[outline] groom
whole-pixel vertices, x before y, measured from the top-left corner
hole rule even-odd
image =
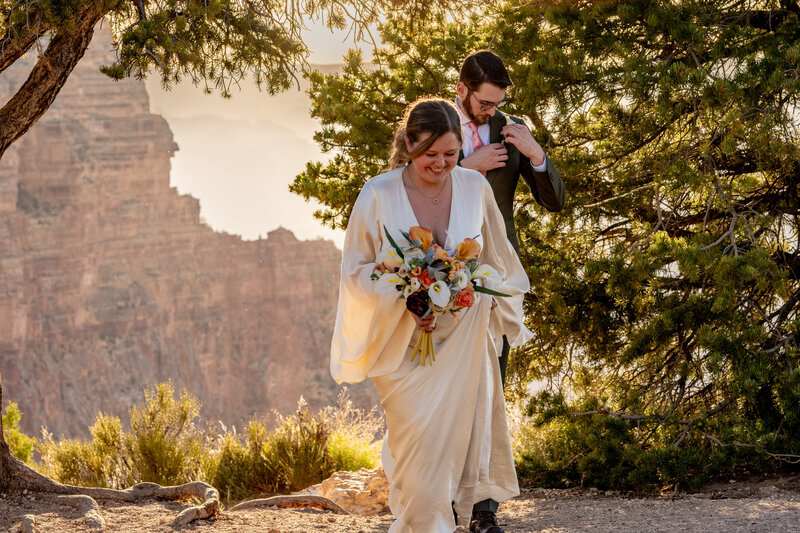
[[[505,102],[506,90],[513,85],[501,58],[491,51],[483,50],[472,54],[464,60],[456,90],[456,107],[461,118],[463,142],[459,163],[462,167],[480,171],[490,183],[505,223],[508,238],[519,255],[519,246],[513,219],[513,204],[515,192],[520,176],[524,179],[537,202],[550,211],[560,211],[565,203],[564,184],[557,170],[521,119],[512,116],[513,124],[507,126],[506,115],[495,112]],[[469,531],[477,533],[504,533],[497,525],[495,515],[498,505],[493,499],[475,503]],[[509,349],[508,340],[504,337],[502,354],[499,360],[502,379],[504,385]]]

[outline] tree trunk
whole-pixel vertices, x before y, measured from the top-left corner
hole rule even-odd
[[[44,54],[40,56],[26,81],[16,94],[0,111],[0,159],[11,144],[24,134],[47,111],[77,63],[83,56],[92,38],[95,26],[104,14],[100,7],[91,2],[77,14],[75,27],[70,31],[62,28],[53,36]]]
[[[11,471],[9,463],[11,456],[10,449],[4,437],[4,431],[2,417],[0,416],[0,490],[6,488],[11,475]],[[0,373],[0,414],[1,415],[3,410],[2,393],[2,376]]]
[[[38,473],[11,454],[10,448],[4,437],[4,429],[2,425],[2,420],[0,416],[0,489],[26,489],[35,491],[64,493],[67,487],[60,484]],[[0,374],[0,412],[2,412],[2,378]]]

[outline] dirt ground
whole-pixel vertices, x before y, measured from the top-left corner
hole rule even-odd
[[[800,530],[800,476],[783,478],[720,483],[693,494],[671,493],[642,498],[582,489],[555,490],[525,489],[520,497],[502,505],[498,518],[506,531],[560,533],[583,532],[787,532]],[[184,527],[173,527],[169,523],[186,505],[173,502],[147,501],[137,505],[100,502],[101,512],[107,523],[106,531],[117,533],[164,532],[230,533],[239,532],[268,533],[301,533],[319,531],[358,533],[385,533],[393,521],[390,515],[371,517],[338,515],[312,510],[289,510],[263,509],[221,513],[213,519],[198,521]],[[53,504],[34,494],[0,493],[0,533],[18,533],[23,515],[34,514],[38,533],[98,531],[87,528],[73,509]]]

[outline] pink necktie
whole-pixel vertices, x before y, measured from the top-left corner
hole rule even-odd
[[[480,148],[484,146],[484,144],[480,138],[478,131],[478,126],[472,121],[467,123],[470,128],[472,132],[472,141],[473,153]],[[480,172],[485,176],[487,172]]]
[[[466,124],[468,124],[472,132],[472,142],[473,152],[484,146],[484,144],[480,138],[478,131],[478,127],[472,120]]]

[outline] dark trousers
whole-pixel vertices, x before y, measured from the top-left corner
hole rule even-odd
[[[506,370],[510,348],[507,338],[503,335],[503,344],[502,353],[498,360],[500,368],[503,387],[505,386],[506,374]],[[496,512],[499,506],[499,503],[491,499],[487,499],[476,503],[473,507],[473,513],[480,511],[485,511]]]

